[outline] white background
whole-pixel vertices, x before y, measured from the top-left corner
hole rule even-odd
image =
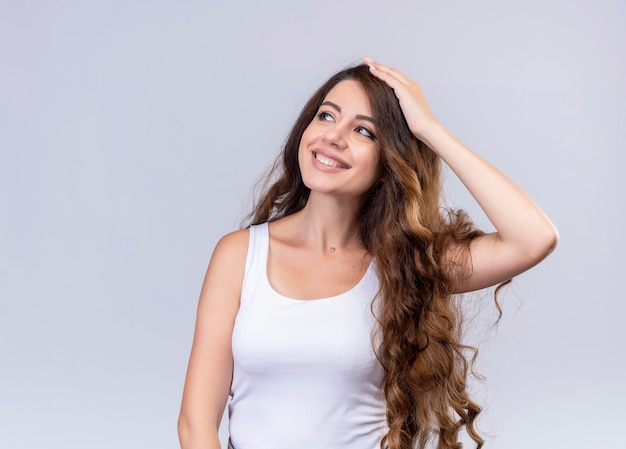
[[[489,318],[476,321],[471,333],[483,341],[478,368],[488,380],[474,388],[485,408],[480,425],[487,432],[488,446],[511,449],[622,447],[626,369],[624,317],[624,144],[626,137],[626,3],[619,1],[276,1],[0,1],[0,447],[16,449],[53,448],[177,448],[176,423],[200,286],[213,246],[221,235],[236,228],[249,206],[252,186],[274,157],[299,110],[311,93],[331,74],[366,55],[398,68],[421,83],[438,118],[459,138],[502,169],[531,194],[560,228],[561,246],[544,264],[519,277],[504,299],[506,313],[497,330],[491,329]],[[467,209],[488,230],[489,224],[450,174],[446,186],[451,204]],[[467,299],[487,311],[492,310],[489,294]]]

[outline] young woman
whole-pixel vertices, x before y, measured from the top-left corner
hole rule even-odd
[[[237,449],[396,449],[423,448],[430,439],[440,448],[460,448],[456,437],[463,426],[479,448],[483,443],[473,424],[481,408],[470,398],[465,384],[471,362],[458,334],[461,318],[452,295],[500,284],[540,262],[555,248],[558,231],[534,202],[511,180],[457,140],[435,119],[418,84],[391,68],[365,58],[365,63],[333,75],[310,99],[297,120],[274,169],[271,184],[253,209],[251,227],[224,236],[215,248],[202,289],[179,422],[179,436],[183,449],[219,449],[218,428],[229,395],[231,446]],[[496,233],[480,233],[462,212],[441,209],[441,159],[454,171],[493,223]]]

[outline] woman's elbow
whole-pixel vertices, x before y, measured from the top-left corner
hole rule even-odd
[[[177,431],[180,444],[181,448],[184,449],[188,447],[188,443],[190,439],[191,429],[190,423],[182,413],[178,417],[177,427]]]
[[[533,243],[530,249],[529,257],[536,263],[538,263],[554,251],[559,241],[559,233],[556,227],[550,222],[544,226],[542,230],[536,233],[533,237]]]
[[[219,422],[216,426],[211,424],[210,420],[200,419],[202,420],[193,419],[182,411],[178,417],[177,428],[181,449],[201,448],[216,449],[220,449],[218,430]]]

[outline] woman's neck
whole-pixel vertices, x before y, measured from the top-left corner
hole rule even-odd
[[[335,197],[319,195],[312,192],[307,203],[303,209],[293,216],[294,231],[298,233],[299,240],[308,247],[326,252],[349,248],[361,247],[357,215],[360,205],[355,201],[343,201]]]

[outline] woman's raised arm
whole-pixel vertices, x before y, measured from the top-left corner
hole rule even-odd
[[[238,308],[245,267],[249,232],[242,230],[226,235],[218,242],[211,259],[202,288],[198,306],[195,331],[184,389],[181,409],[178,424],[178,433],[182,449],[219,449],[218,429],[227,401],[232,379],[233,359],[231,345],[233,327]]]
[[[558,240],[558,232],[553,224],[525,192],[499,170],[457,140],[435,118],[430,109],[420,86],[395,69],[365,59],[372,73],[393,88],[409,126],[414,135],[438,154],[455,173],[483,210],[497,231],[474,239],[470,246],[471,252],[472,272],[455,286],[458,292],[470,291],[494,285],[507,280],[537,264],[555,248]]]

